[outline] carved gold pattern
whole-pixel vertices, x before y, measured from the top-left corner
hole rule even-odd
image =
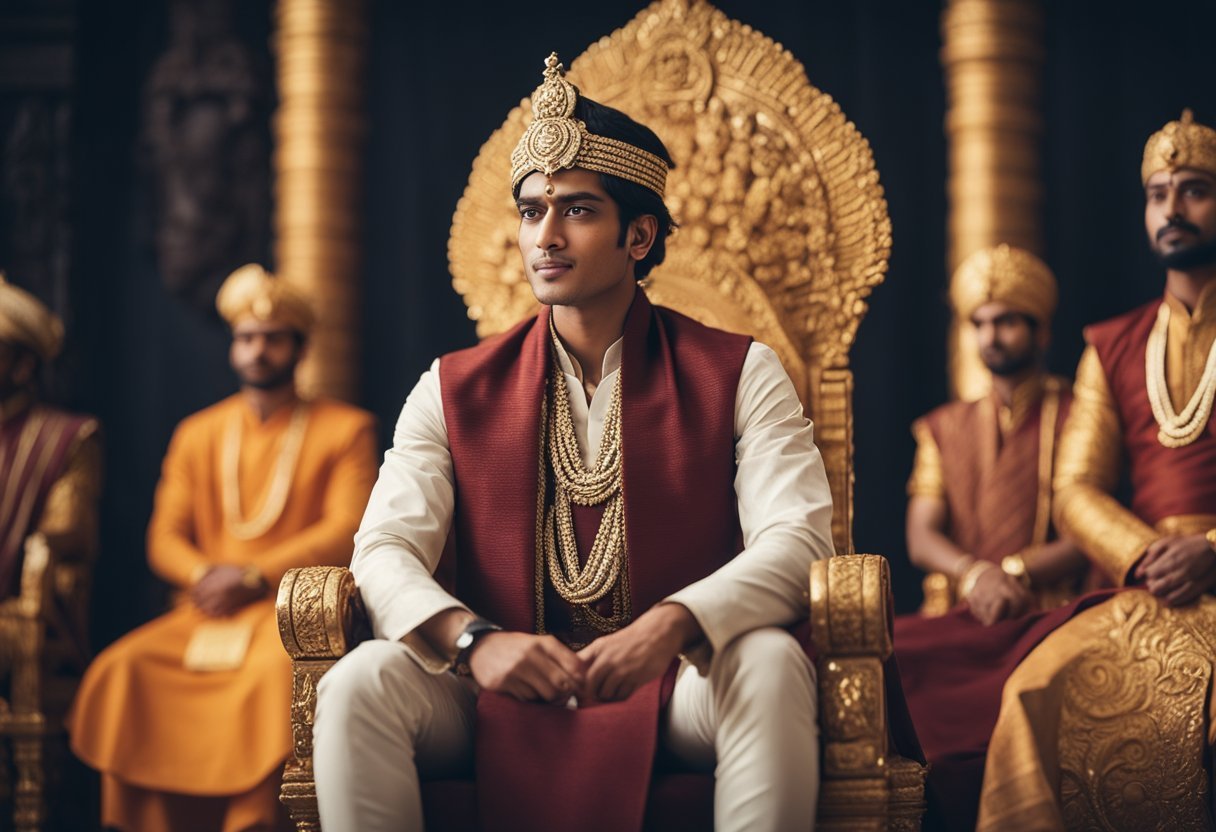
[[[892,651],[887,604],[890,589],[889,569],[885,559],[876,555],[847,555],[814,562],[811,567],[812,636],[821,654],[843,655],[872,655],[883,661]]]
[[[817,426],[837,508],[833,527],[838,551],[850,552],[851,408],[848,354],[871,292],[885,277],[891,242],[889,218],[868,144],[829,96],[811,86],[800,63],[773,41],[700,0],[658,0],[621,29],[594,44],[572,64],[568,77],[588,96],[629,113],[658,131],[678,164],[667,181],[667,204],[682,227],[669,244],[667,261],[653,271],[646,287],[651,299],[719,327],[753,335],[777,351]],[[524,100],[482,147],[453,221],[448,255],[455,285],[483,337],[504,330],[536,311],[516,245],[518,219],[508,187],[511,151],[523,133],[531,104]],[[824,435],[823,423],[835,423],[833,436]]]
[[[282,642],[292,658],[336,658],[344,655],[353,643],[354,611],[359,603],[353,577],[344,567],[305,567],[287,571],[280,584],[276,605],[276,614]]]
[[[1066,828],[1105,830],[1137,829],[1206,830],[1212,828],[1208,805],[1208,777],[1204,767],[1207,738],[1205,719],[1216,646],[1216,633],[1211,630],[1211,609],[1193,606],[1177,609],[1166,607],[1143,593],[1127,593],[1102,605],[1106,639],[1096,639],[1065,671],[1065,689],[1059,730],[1060,802]]]

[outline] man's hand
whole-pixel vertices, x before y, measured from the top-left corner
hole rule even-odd
[[[586,683],[580,696],[590,701],[617,701],[626,699],[638,688],[661,675],[679,653],[703,637],[703,633],[691,612],[681,604],[667,603],[655,606],[625,628],[596,640],[579,652],[578,656],[587,662]]]
[[[1172,536],[1159,539],[1148,546],[1145,554],[1133,572],[1151,594],[1172,606],[1188,604],[1216,586],[1216,553],[1204,535]]]
[[[527,633],[499,631],[485,634],[478,639],[468,657],[469,668],[475,681],[484,689],[509,695],[524,701],[543,701],[559,704],[564,703],[583,686],[585,678],[585,661],[551,635],[540,636]]]
[[[197,608],[206,615],[212,617],[228,616],[263,596],[266,590],[265,585],[251,587],[245,583],[246,570],[242,567],[233,565],[218,565],[210,568],[206,573],[189,591],[191,599]]]
[[[1004,573],[997,565],[984,570],[979,576],[966,600],[973,616],[984,626],[990,626],[999,621],[1019,616],[1028,610],[1033,602],[1033,598],[1029,591],[1013,577]]]

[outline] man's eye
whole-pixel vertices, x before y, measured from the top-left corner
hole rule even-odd
[[[568,210],[568,214],[572,216],[577,216],[589,213],[585,207],[581,206],[571,206]]]
[[[535,219],[540,213],[534,208],[525,208],[520,210],[520,215],[522,219]]]

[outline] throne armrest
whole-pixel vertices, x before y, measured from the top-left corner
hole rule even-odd
[[[817,652],[819,707],[823,761],[819,815],[820,829],[896,828],[917,830],[923,805],[924,766],[890,754],[884,663],[892,653],[889,567],[885,558],[875,555],[841,555],[813,563],[810,576],[811,628]],[[873,817],[874,806],[886,807],[883,818]]]
[[[279,586],[276,604],[276,614],[282,643],[293,660],[336,660],[366,636],[366,617],[353,577],[347,568],[322,566],[297,568],[287,570]]]

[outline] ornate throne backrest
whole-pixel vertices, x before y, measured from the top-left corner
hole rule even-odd
[[[890,222],[869,145],[829,96],[810,85],[802,66],[780,45],[701,0],[658,0],[618,31],[592,45],[572,63],[567,77],[587,96],[624,111],[657,131],[678,165],[668,178],[667,202],[681,229],[669,241],[666,261],[652,272],[645,285],[651,299],[713,326],[750,335],[777,351],[816,427],[816,439],[825,460],[835,504],[833,531],[838,553],[852,552],[852,377],[847,358],[871,291],[885,276],[890,248]],[[529,122],[530,103],[526,98],[482,147],[454,218],[448,250],[454,283],[482,337],[505,330],[537,310],[516,246],[518,219],[510,192],[510,153]]]

